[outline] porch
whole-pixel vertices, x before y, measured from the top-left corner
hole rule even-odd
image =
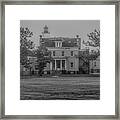
[[[56,59],[51,62],[50,63],[50,71],[54,70],[57,71],[66,70],[66,60],[64,59]]]

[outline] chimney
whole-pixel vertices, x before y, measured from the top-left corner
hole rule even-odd
[[[80,51],[81,48],[81,39],[78,34],[77,36],[76,34],[77,44],[78,47]]]

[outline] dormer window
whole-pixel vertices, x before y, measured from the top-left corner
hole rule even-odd
[[[54,46],[58,47],[62,47],[62,42],[60,41],[55,42],[56,45]]]

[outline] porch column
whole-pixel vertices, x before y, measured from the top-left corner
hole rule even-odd
[[[62,70],[62,60],[60,60],[60,70]]]
[[[52,70],[52,62],[50,62],[50,70]]]
[[[55,61],[55,71],[56,69],[56,59]]]
[[[65,61],[65,71],[66,69],[66,59]]]

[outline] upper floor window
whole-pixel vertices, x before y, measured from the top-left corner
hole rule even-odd
[[[71,51],[71,56],[73,56],[73,51]]]
[[[62,47],[62,42],[61,43],[60,41],[55,43],[56,45],[54,46],[58,47]]]
[[[53,51],[53,56],[55,56],[55,51]]]
[[[62,51],[62,56],[64,56],[64,51]]]

